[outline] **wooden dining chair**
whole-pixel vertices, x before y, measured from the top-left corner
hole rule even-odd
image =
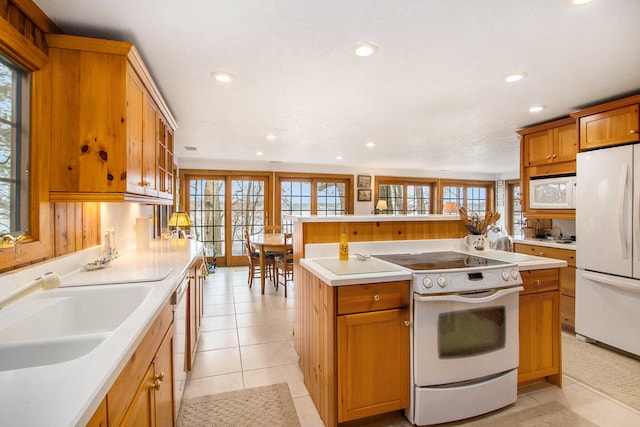
[[[284,297],[287,298],[287,287],[288,283],[293,281],[293,268],[294,264],[293,259],[293,250],[292,233],[285,233],[284,236],[285,245],[283,254],[275,258],[275,287],[277,292],[280,283],[284,288]]]
[[[253,278],[260,278],[261,273],[260,266],[259,252],[253,248],[250,242],[248,230],[244,229],[245,245],[245,250],[248,261],[249,268],[248,281],[249,288],[252,288]]]
[[[282,233],[282,226],[278,225],[265,225],[264,228],[264,232],[265,234],[278,233]]]

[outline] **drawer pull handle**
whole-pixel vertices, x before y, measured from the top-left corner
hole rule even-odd
[[[632,129],[628,132],[631,134],[634,134],[638,132],[636,131],[638,130]]]
[[[380,296],[377,294],[376,293],[373,297],[374,301],[378,301],[380,300]]]
[[[153,384],[152,387],[153,388],[157,391],[159,391],[161,387],[162,381],[158,379],[156,379]]]
[[[166,373],[162,372],[160,374],[155,376],[155,379],[161,381],[163,381],[165,376],[165,374]]]
[[[534,283],[536,286],[540,286],[542,283],[540,279],[536,279],[535,281],[534,279]]]
[[[408,327],[410,324],[409,320],[404,320],[404,325]]]
[[[540,252],[538,255],[538,256],[543,257],[545,255],[544,252]]]

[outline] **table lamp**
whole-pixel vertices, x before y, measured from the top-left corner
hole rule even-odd
[[[186,212],[178,211],[174,212],[169,220],[167,225],[170,226],[176,227],[176,231],[179,238],[181,238],[180,233],[180,227],[187,227],[192,225],[190,218]],[[186,233],[182,229],[182,237],[187,238]]]
[[[376,214],[382,213],[383,211],[387,209],[387,204],[386,200],[378,200],[376,207]]]
[[[443,214],[456,214],[458,213],[458,209],[456,203],[454,202],[446,202],[443,208]]]

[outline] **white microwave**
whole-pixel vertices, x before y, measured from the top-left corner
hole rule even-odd
[[[547,178],[534,178],[530,179],[529,188],[529,209],[575,209],[575,193],[576,179],[575,175],[568,176]]]

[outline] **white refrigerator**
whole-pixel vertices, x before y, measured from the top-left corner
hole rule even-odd
[[[640,143],[579,153],[577,157],[576,218],[576,255],[577,259],[575,333],[640,356]]]

